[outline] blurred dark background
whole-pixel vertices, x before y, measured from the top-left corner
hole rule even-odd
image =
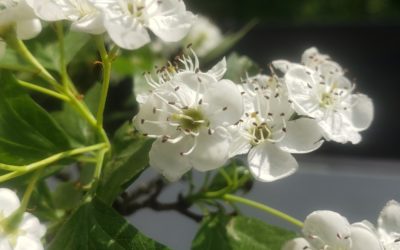
[[[305,0],[301,1],[295,0],[249,0],[243,1],[221,0],[186,0],[189,9],[195,13],[200,13],[209,17],[219,25],[223,32],[227,32],[237,30],[253,19],[257,19],[258,23],[232,50],[249,57],[265,68],[268,63],[276,59],[284,59],[299,62],[302,52],[309,47],[315,46],[323,53],[329,55],[347,69],[349,79],[354,79],[357,85],[356,91],[367,94],[373,99],[375,107],[375,118],[371,127],[366,131],[362,132],[363,139],[361,143],[356,145],[347,144],[327,143],[319,150],[313,153],[342,155],[356,157],[365,157],[397,159],[400,157],[400,117],[400,94],[399,89],[400,81],[398,73],[400,72],[400,0]]]

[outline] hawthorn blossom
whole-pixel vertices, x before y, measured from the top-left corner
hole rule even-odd
[[[25,0],[2,0],[0,3],[0,38],[6,35],[10,32],[15,32],[18,39],[26,40],[34,37],[39,34],[42,28],[41,24],[39,19],[37,19],[33,11],[27,4]],[[15,30],[13,31],[9,29]]]
[[[105,32],[103,17],[103,13],[96,8],[89,0],[26,0],[33,9],[37,16],[46,21],[51,21],[68,20],[72,22],[71,29],[82,32],[93,34],[101,34]]]
[[[206,17],[202,16],[198,16],[197,20],[193,25],[185,39],[186,42],[192,44],[194,49],[199,57],[202,57],[206,55],[218,46],[223,40],[223,36],[220,29]]]
[[[323,131],[324,137],[328,140],[332,140],[341,143],[345,143],[349,141],[355,144],[361,142],[361,135],[358,133],[368,128],[372,122],[373,118],[373,105],[371,99],[364,94],[354,93],[355,86],[344,75],[343,69],[326,55],[321,55],[314,47],[304,52],[302,61],[305,65],[296,64],[282,60],[274,61],[273,66],[284,73],[284,81],[288,90],[289,97],[293,102],[293,109],[300,115],[307,116],[316,120]]]
[[[258,75],[250,78],[242,85],[243,89],[244,106],[245,112],[239,123],[231,128],[234,140],[231,146],[231,156],[248,153],[247,159],[249,167],[252,173],[258,180],[269,182],[285,177],[295,172],[298,167],[297,161],[290,153],[307,153],[317,149],[322,145],[321,134],[320,130],[314,120],[306,118],[291,119],[295,111],[291,108],[291,102],[288,98],[286,88],[276,76]]]
[[[175,181],[192,168],[201,171],[207,171],[220,167],[228,160],[231,138],[226,128],[239,120],[243,112],[243,104],[239,89],[233,82],[221,78],[226,70],[226,63],[224,59],[207,72],[200,71],[197,58],[194,54],[194,60],[184,55],[178,60],[184,67],[180,68],[172,64],[159,70],[157,81],[148,74],[146,76],[148,83],[154,88],[149,93],[138,95],[137,100],[140,105],[140,110],[133,121],[136,128],[146,136],[156,138],[149,153],[150,159],[150,166],[158,170],[170,181]]]
[[[46,229],[39,221],[36,217],[29,213],[25,212],[23,215],[22,220],[15,230],[11,232],[7,232],[7,229],[4,227],[7,220],[20,206],[20,202],[15,192],[5,188],[0,188],[0,250],[22,250],[26,249],[33,250],[43,250],[44,248],[41,242],[41,238],[44,236]]]
[[[112,40],[119,46],[126,49],[136,49],[141,47],[150,41],[150,37],[146,28],[149,28],[153,33],[164,41],[169,42],[175,42],[181,40],[187,34],[195,20],[195,16],[191,12],[187,11],[183,0],[90,0],[93,4],[104,12],[105,16],[104,24],[107,31]]]
[[[391,200],[385,206],[380,213],[378,220],[378,229],[377,229],[380,239],[386,250],[396,250],[400,249],[400,205],[397,201]]]
[[[303,231],[304,238],[297,238],[288,242],[283,246],[282,250],[318,250],[322,249],[331,250],[382,250],[386,249],[382,245],[372,225],[367,222],[363,222],[355,223],[350,225],[347,219],[336,212],[325,210],[319,210],[308,215],[304,223]]]

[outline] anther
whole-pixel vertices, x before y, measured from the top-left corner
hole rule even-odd
[[[286,133],[287,131],[288,130],[284,127],[283,126],[282,131]]]
[[[279,97],[279,93],[276,93],[274,97],[276,98]]]
[[[229,108],[227,107],[225,107],[221,110],[225,111]]]
[[[174,91],[175,90],[176,91],[178,91],[180,87],[179,86],[175,87]]]
[[[199,105],[202,105],[203,100],[201,98],[198,102]]]
[[[171,102],[168,102],[169,105],[175,105],[175,102],[169,101]]]
[[[162,139],[162,141],[160,142],[164,143],[168,141],[169,137],[170,136],[163,136]]]
[[[273,114],[272,113],[268,113],[268,116],[273,116]]]
[[[281,113],[280,116],[285,116],[285,113]]]
[[[143,119],[141,119],[140,122],[142,124],[146,121]]]
[[[208,130],[208,134],[211,135],[212,135],[212,132],[210,128]]]
[[[188,49],[192,47],[192,43],[190,43],[185,47]]]

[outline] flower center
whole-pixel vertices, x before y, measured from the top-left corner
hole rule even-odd
[[[173,119],[177,121],[182,129],[186,131],[198,131],[199,129],[205,122],[203,115],[200,110],[193,108],[188,108],[190,109],[185,109],[182,114],[177,114],[173,115]]]
[[[326,93],[326,92],[322,94],[320,102],[320,106],[325,108],[330,106],[333,105],[334,101],[334,99],[330,93]]]
[[[134,1],[136,0],[129,2],[127,5],[127,9],[130,15],[135,16],[133,17],[139,18],[143,13],[144,5],[140,2],[142,1]]]
[[[264,123],[256,124],[258,123],[253,123],[253,125],[249,130],[249,132],[252,136],[251,144],[254,146],[267,139],[271,136],[271,130],[268,126],[267,123],[263,122]]]

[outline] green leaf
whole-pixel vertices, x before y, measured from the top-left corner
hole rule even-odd
[[[236,53],[233,53],[228,56],[227,61],[227,71],[224,77],[238,83],[242,81],[241,80],[245,78],[247,72],[251,77],[254,73],[255,74],[259,73],[260,70],[256,63],[252,61],[249,57],[245,56],[241,56]]]
[[[48,44],[40,43],[34,43],[32,52],[38,59],[42,63],[44,67],[51,70],[60,71],[60,52],[59,44],[58,40]],[[73,60],[76,55],[88,42],[90,38],[90,35],[80,32],[75,32],[71,31],[66,34],[64,38],[65,64],[67,65]]]
[[[90,203],[85,204],[78,209],[66,222],[59,231],[47,249],[50,250],[94,250],[106,250],[110,249],[117,250],[166,250],[168,248],[141,234],[136,228],[131,225],[121,216],[111,208],[97,200],[95,200]]]
[[[26,92],[18,84],[12,74],[6,71],[0,71],[0,162],[7,164],[22,165],[45,158],[53,154],[67,150],[71,148],[68,137],[62,129],[45,110],[32,100]]]
[[[152,141],[147,138],[140,137],[133,132],[133,129],[130,124],[126,123],[116,132],[112,145],[113,145],[112,152],[113,154],[105,166],[103,177],[98,192],[99,197],[108,204],[111,204],[114,200],[125,188],[131,184],[148,165],[149,157],[148,159],[148,154],[151,148]]]
[[[58,185],[52,196],[54,197],[54,204],[55,208],[60,209],[67,210],[75,208],[79,203],[80,202],[82,197],[82,193],[80,189],[75,186],[73,182],[62,182],[58,184]],[[68,197],[68,199],[65,198]]]
[[[238,31],[234,33],[225,35],[223,42],[211,51],[203,58],[202,57],[202,62],[205,63],[209,62],[223,55],[237,43],[257,24],[257,21],[253,20],[254,21],[251,21]]]
[[[51,113],[53,116],[68,134],[69,136],[77,146],[81,146],[90,145],[96,142],[96,132],[94,128],[90,125],[88,121],[81,116],[72,106],[68,104],[63,104],[63,110]],[[101,84],[95,84],[86,94],[84,100],[91,112],[95,113],[96,111],[101,91]]]
[[[193,250],[207,249],[210,250],[217,250],[221,249],[228,250],[280,250],[283,244],[287,241],[295,237],[295,233],[286,230],[278,227],[267,224],[257,219],[241,216],[228,217],[227,215],[219,214],[215,214],[205,218],[193,242],[192,247]]]

